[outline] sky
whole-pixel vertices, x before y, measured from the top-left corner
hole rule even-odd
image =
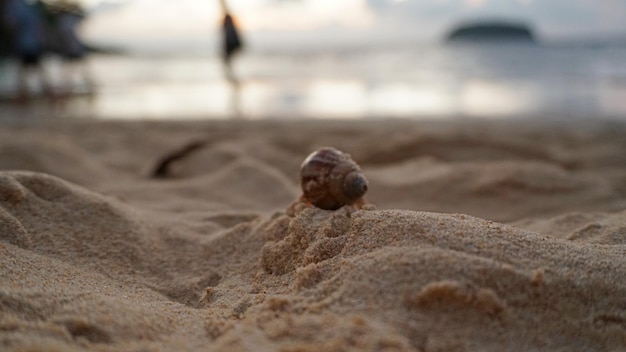
[[[626,0],[231,0],[227,3],[250,43],[261,47],[334,45],[416,41],[439,41],[456,25],[463,22],[482,19],[504,19],[530,24],[541,39],[548,40],[613,37],[626,38]],[[221,13],[218,0],[82,0],[92,13],[83,29],[84,36],[94,41],[121,43],[205,43],[212,46],[218,38]]]

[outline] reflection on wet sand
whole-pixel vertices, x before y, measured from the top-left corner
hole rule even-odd
[[[77,89],[57,110],[62,116],[93,116],[99,118],[200,119],[242,117],[253,119],[271,117],[288,118],[311,117],[319,118],[416,117],[443,118],[459,116],[507,117],[531,115],[535,116],[614,117],[626,116],[626,78],[619,69],[626,51],[578,49],[566,63],[561,58],[575,49],[564,48],[511,48],[517,56],[525,57],[526,65],[510,64],[511,53],[483,49],[479,52],[441,47],[426,47],[418,51],[386,52],[384,56],[376,51],[330,55],[266,54],[250,51],[236,59],[236,74],[229,74],[220,55],[211,54],[191,56],[90,55],[94,78],[98,83],[97,95]],[[5,95],[15,77],[15,65],[0,65],[0,95],[5,96],[0,108],[13,104]],[[50,69],[52,78],[60,80],[60,73]],[[52,61],[48,67],[60,67]]]

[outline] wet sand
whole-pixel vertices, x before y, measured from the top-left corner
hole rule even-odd
[[[473,120],[424,121],[284,121],[110,122],[44,119],[33,122],[23,118],[0,126],[0,346],[7,351],[167,351],[179,350],[240,351],[620,351],[626,346],[626,123],[605,121]],[[351,154],[371,182],[366,198],[376,208],[361,211],[304,209],[291,218],[284,211],[299,196],[298,173],[300,163],[313,149],[330,145]],[[161,157],[194,141],[202,141],[203,146],[171,165],[167,179],[149,177]]]

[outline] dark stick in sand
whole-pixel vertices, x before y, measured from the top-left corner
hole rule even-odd
[[[156,166],[153,170],[150,175],[151,178],[166,178],[170,177],[170,165],[176,161],[185,157],[195,151],[205,146],[208,143],[205,141],[194,141],[181,148],[169,153],[160,158]]]

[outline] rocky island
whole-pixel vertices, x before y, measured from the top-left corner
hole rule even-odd
[[[446,37],[446,42],[503,42],[508,41],[530,43],[536,43],[535,35],[528,25],[502,22],[480,22],[478,23],[464,24],[457,27],[450,32]]]

